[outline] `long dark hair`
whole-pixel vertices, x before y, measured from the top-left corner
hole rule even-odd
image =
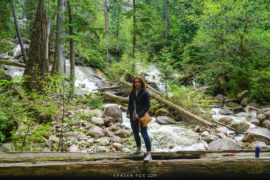
[[[141,87],[145,89],[146,87],[146,85],[142,77],[138,76],[136,76],[133,81],[132,88],[132,90],[135,90],[136,89],[135,85],[135,81],[136,79],[139,80],[140,84],[141,82]]]

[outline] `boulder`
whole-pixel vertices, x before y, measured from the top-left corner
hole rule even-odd
[[[251,119],[250,123],[255,124],[253,125],[259,126],[260,125],[260,121],[258,119],[254,118],[252,119]]]
[[[249,97],[245,97],[241,100],[241,104],[240,102],[241,106],[246,107],[250,101],[252,99]]]
[[[254,151],[256,146],[260,146],[261,149],[266,149],[267,145],[263,142],[257,141],[255,141],[253,142],[248,145],[248,149],[253,149]]]
[[[105,133],[102,128],[98,127],[99,126],[92,125],[89,130],[88,129],[87,135],[89,135],[93,137],[99,138],[100,137],[104,137],[105,135]]]
[[[55,136],[54,137],[53,135],[49,137],[49,141],[52,143],[59,143],[59,138]]]
[[[118,128],[119,127],[115,124],[112,124],[108,129],[111,131],[116,131]]]
[[[224,109],[220,109],[219,112],[220,114],[225,115],[232,115],[233,113],[231,110],[223,108]]]
[[[245,112],[244,108],[241,106],[239,106],[232,109],[232,110],[234,114],[236,114],[241,112]]]
[[[91,120],[91,122],[95,124],[100,126],[104,125],[104,119],[100,117],[92,117]]]
[[[167,109],[158,109],[157,111],[156,109],[155,115],[158,116],[169,116],[170,113],[169,112]]]
[[[270,111],[267,111],[263,113],[266,117],[268,119],[270,116]]]
[[[112,117],[114,122],[118,122],[122,123],[123,121],[122,112],[118,106],[119,105],[109,105],[111,106],[107,106],[104,111],[104,116],[107,117]]]
[[[118,130],[114,132],[114,135],[118,136],[122,138],[125,138],[131,136],[132,132],[130,129],[118,129]]]
[[[270,145],[270,132],[267,128],[259,127],[252,127],[254,128],[250,128],[246,133],[243,139],[241,140],[244,142],[250,142],[250,143],[255,141],[259,141],[264,142],[268,145]]]
[[[268,120],[264,120],[262,123],[262,127],[264,127],[270,130],[270,120],[266,119]]]
[[[208,145],[208,150],[241,150],[241,146],[234,140],[230,138],[226,137],[224,138],[218,139],[212,142]]]
[[[219,119],[218,122],[219,122],[226,125],[231,124],[233,121],[233,119],[229,117],[223,117]]]
[[[205,142],[210,143],[218,139],[218,137],[214,135],[210,135],[202,138]]]
[[[261,108],[263,109],[259,109],[257,112],[257,115],[262,114],[263,114],[268,111],[270,111],[270,108]]]
[[[214,104],[213,102],[213,108],[222,108],[223,104],[219,102],[215,102]]]
[[[213,98],[220,101],[220,102],[224,102],[225,97],[223,95],[219,94]]]
[[[118,151],[120,151],[123,147],[123,145],[119,143],[113,143],[112,146]]]
[[[110,141],[114,143],[121,143],[122,141],[122,139],[118,136],[112,135],[114,136],[110,137]]]
[[[234,121],[230,126],[229,124],[230,127],[237,130],[241,132],[243,132],[249,129],[250,125],[247,123],[243,121],[237,122]]]
[[[70,152],[78,152],[79,148],[78,150],[78,146],[73,144],[73,145],[68,148],[67,151]]]
[[[226,104],[225,102],[225,106],[229,107],[230,108],[235,108],[240,106],[241,105],[235,102],[227,102]]]
[[[239,144],[234,140],[230,138],[226,137],[224,138],[218,139],[212,142],[208,145],[208,150],[241,150],[241,148],[240,144]]]
[[[245,90],[237,94],[237,98],[240,100],[241,100],[249,95],[249,91],[247,90]]]
[[[160,124],[164,124],[162,125],[167,124],[175,124],[176,122],[174,119],[168,116],[157,116],[157,122]]]
[[[263,114],[258,114],[256,117],[258,120],[262,122],[262,121],[266,120],[266,116]]]
[[[209,136],[209,132],[207,131],[205,131],[201,133],[201,136],[204,137]]]

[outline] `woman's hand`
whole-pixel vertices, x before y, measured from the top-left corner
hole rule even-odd
[[[130,118],[130,114],[127,114],[126,116],[129,120]]]
[[[136,114],[135,113],[135,118],[138,119],[139,119],[138,115]]]

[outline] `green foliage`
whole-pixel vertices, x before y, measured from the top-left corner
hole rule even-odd
[[[0,51],[0,55],[1,53],[12,52],[13,46],[11,42],[5,39],[0,39],[0,48],[1,46]]]
[[[267,39],[269,39],[269,31],[266,27],[269,22],[270,15],[263,1],[236,1],[232,0],[228,1],[223,0],[218,2],[209,0],[204,4],[204,8],[201,15],[198,19],[200,29],[198,31],[192,42],[186,46],[183,55],[183,61],[181,64],[183,70],[196,76],[196,80],[201,84],[208,85],[214,94],[219,93],[224,93],[231,96],[234,96],[243,90],[247,89],[257,93],[255,98],[263,99],[267,99],[267,93],[255,88],[263,86],[258,79],[254,78],[253,73],[259,71],[265,72],[269,64],[270,57],[268,53],[270,49]],[[224,83],[220,80],[223,79]]]
[[[83,64],[87,66],[94,67],[103,68],[104,64],[104,60],[101,53],[96,50],[90,49],[83,49],[81,52],[82,57],[84,57],[84,59]]]
[[[99,95],[95,93],[93,94],[92,94],[88,102],[88,105],[93,108],[96,108],[101,109],[103,105],[103,100],[102,96]]]
[[[0,108],[0,142],[3,142],[5,139],[5,134],[3,132],[5,131],[6,127],[6,126],[8,119],[2,111]]]

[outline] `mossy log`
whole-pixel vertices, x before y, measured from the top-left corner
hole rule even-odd
[[[122,104],[124,103],[124,104],[128,103],[129,99],[128,101],[128,98],[115,95],[111,93],[105,92],[99,92],[100,95],[107,99],[109,99],[115,102]]]
[[[0,59],[0,64],[4,64],[12,66],[22,67],[25,68],[25,64],[13,61],[6,60],[2,59]]]
[[[222,152],[218,151],[183,151],[179,152],[152,152],[153,161],[143,161],[144,155],[134,156],[130,157],[128,153],[95,153],[91,154],[85,153],[0,153],[0,178],[7,177],[45,177],[72,177],[76,178],[84,177],[88,179],[95,178],[105,179],[121,178],[131,177],[136,178],[140,177],[160,179],[177,179],[181,178],[188,179],[192,178],[207,179],[217,178],[222,179],[266,179],[270,177],[270,151],[261,152],[260,158],[254,158],[254,151],[235,151],[235,156],[222,156]]]

